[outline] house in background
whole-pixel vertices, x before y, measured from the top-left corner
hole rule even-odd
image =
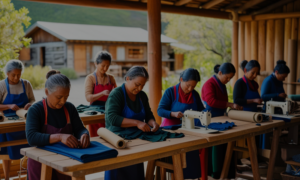
[[[55,69],[66,68],[72,68],[81,76],[87,75],[95,70],[94,59],[99,51],[106,50],[111,53],[113,59],[112,62],[112,67],[118,67],[124,72],[132,66],[135,65],[141,65],[147,67],[147,49],[148,33],[146,30],[139,28],[92,25],[74,24],[60,23],[44,22],[38,21],[27,30],[25,36],[32,38],[32,42],[30,48],[21,50],[19,59],[23,61],[26,66],[33,65],[50,66]],[[177,44],[177,41],[164,35],[161,35],[162,47],[162,58],[163,66],[171,71],[183,69],[184,54],[175,54],[172,46],[188,50],[192,50],[192,47],[180,44]]]

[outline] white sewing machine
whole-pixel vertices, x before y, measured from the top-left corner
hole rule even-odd
[[[182,117],[182,128],[179,129],[181,129],[196,132],[208,134],[206,133],[214,133],[219,131],[206,128],[208,127],[208,126],[211,122],[211,113],[202,111],[202,112],[190,110],[186,110],[184,113],[184,117]],[[202,125],[206,127],[205,128],[196,126],[194,124],[194,119],[199,119]]]
[[[266,104],[266,113],[269,114],[275,114],[275,107],[281,108],[282,110],[284,115],[289,115],[289,113],[291,106],[291,101],[287,100],[284,102],[275,101],[271,100],[272,101],[268,101]]]

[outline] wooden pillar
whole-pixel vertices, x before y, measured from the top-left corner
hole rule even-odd
[[[258,60],[260,64],[261,68],[261,71],[265,71],[266,69],[266,21],[262,20],[264,21],[259,21],[258,26]]]
[[[289,39],[288,44],[288,55],[287,64],[290,69],[290,73],[287,78],[289,83],[297,81],[296,80],[296,71],[295,66],[296,68],[297,48],[297,41],[295,40]],[[287,87],[287,93],[288,95],[293,94],[295,94],[295,85],[288,84]]]
[[[237,70],[239,69],[238,56],[238,26],[239,26],[238,22],[233,21],[232,39],[232,63],[236,69]],[[231,83],[233,88],[235,83],[238,79],[238,75],[239,76],[237,72],[236,75],[232,78]]]
[[[300,34],[297,39],[298,39],[298,43],[297,50],[298,54],[297,55],[297,61],[296,66],[297,70],[296,68],[297,76],[296,74],[297,79],[296,79],[297,81],[300,77]],[[296,87],[296,94],[300,94],[300,87],[298,84]],[[300,25],[300,17],[298,21],[299,27]],[[298,28],[298,35],[300,32],[300,28]]]
[[[268,20],[267,23],[267,31],[266,48],[266,71],[273,71],[274,67],[274,20]]]
[[[275,50],[274,61],[274,65],[276,65],[276,62],[280,59],[284,59],[284,20],[280,19],[279,20],[275,20]]]
[[[291,31],[292,23],[292,19],[285,19],[285,26],[284,41],[284,60],[287,61],[288,57],[288,42],[290,38],[291,40]]]
[[[152,1],[148,1],[147,5],[148,15],[148,62],[149,84],[149,98],[150,106],[157,122],[159,124],[161,124],[161,118],[158,116],[157,111],[158,105],[162,96],[162,58],[161,49],[162,49],[161,42],[161,1],[159,0],[150,0]]]
[[[251,22],[246,22],[245,25],[245,58],[247,61],[251,60]]]
[[[252,21],[251,24],[251,58],[248,60],[258,60],[258,22],[256,21]]]
[[[238,46],[239,49],[238,50],[239,52],[238,53],[239,59],[238,57],[239,61],[239,65],[245,58],[245,22],[240,21],[239,23],[239,27],[238,32],[239,30]],[[238,78],[241,78],[242,77],[244,73],[241,68],[238,68]]]

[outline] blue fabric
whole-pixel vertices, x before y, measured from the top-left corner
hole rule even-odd
[[[226,121],[225,123],[218,122],[210,123],[211,124],[207,127],[210,129],[218,130],[220,131],[224,131],[230,129],[235,126],[237,126],[233,123],[235,122],[230,122]],[[160,128],[167,130],[176,130],[182,127],[180,126],[182,125],[171,125],[173,126],[168,126],[162,127]],[[205,127],[200,124],[199,126],[201,127]]]
[[[286,173],[292,175],[299,176],[300,178],[300,168],[299,166],[295,166],[293,167],[297,170],[296,171],[291,167],[292,166],[288,164],[286,169]],[[300,163],[300,154],[296,155],[295,154],[292,158],[293,161]]]
[[[259,91],[254,91],[250,90],[249,86],[248,82],[249,83],[247,79],[246,83],[247,87],[247,91],[245,96],[244,98],[248,100],[249,99],[256,99],[261,98],[258,92]],[[244,105],[243,108],[244,111],[257,112],[258,110],[257,105],[259,104],[255,103],[251,103],[251,104]],[[245,78],[246,80],[246,77]]]
[[[92,141],[89,147],[85,149],[75,148],[70,148],[62,143],[57,143],[50,145],[38,147],[38,148],[42,149],[56,153],[66,156],[81,162],[86,163],[105,159],[117,157],[118,153],[118,151],[114,149],[112,149],[98,142]]]
[[[162,117],[166,118],[171,119],[170,113],[171,115],[171,109],[174,102],[176,100],[174,92],[174,87],[169,87],[164,93],[161,99],[158,107],[157,112],[160,117]],[[194,97],[194,101],[196,100],[197,107],[197,111],[201,111],[205,108],[204,107],[199,94],[197,91],[193,90],[192,92]],[[175,85],[178,86],[179,86],[179,84]]]
[[[18,107],[23,108],[29,101],[29,100],[26,94],[26,90],[22,79],[20,80],[22,84],[23,89],[23,93],[19,94],[11,94],[10,92],[9,85],[7,77],[5,80],[7,91],[7,95],[3,103],[4,104],[16,104]],[[4,154],[8,153],[10,158],[10,159],[14,160],[15,159],[19,159],[23,157],[24,156],[20,154],[20,149],[23,148],[30,147],[28,146],[30,145],[26,144],[24,145],[10,146],[6,148],[2,148],[1,147],[0,154]],[[25,131],[20,131],[18,132],[8,133],[0,135],[0,142],[10,141],[17,140],[26,139],[26,135]],[[14,117],[17,117],[16,112],[10,109],[8,110],[3,111],[5,116],[8,117],[15,119]]]

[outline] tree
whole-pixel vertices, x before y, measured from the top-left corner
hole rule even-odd
[[[32,38],[25,38],[24,28],[23,25],[29,27],[31,18],[26,15],[30,12],[24,7],[18,10],[15,10],[14,6],[11,2],[11,0],[1,0],[0,3],[0,66],[1,70],[0,75],[3,77],[2,67],[3,68],[8,60],[13,59],[17,59],[19,55],[18,53],[22,47],[28,47]]]

